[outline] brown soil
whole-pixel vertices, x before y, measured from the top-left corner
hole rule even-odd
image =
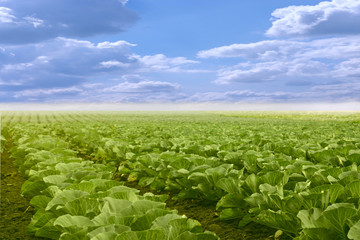
[[[30,236],[26,234],[26,228],[30,222],[31,218],[34,214],[34,210],[29,204],[29,200],[24,198],[20,194],[22,185],[25,181],[24,177],[21,175],[13,165],[14,159],[10,158],[9,153],[6,149],[1,156],[1,194],[0,223],[0,239],[23,240],[28,240],[41,239]]]

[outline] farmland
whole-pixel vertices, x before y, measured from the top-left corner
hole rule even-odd
[[[39,239],[44,237],[54,239],[172,239],[295,239],[299,240],[334,239],[360,239],[360,113],[216,112],[193,113],[175,112],[3,112],[1,118],[1,150],[2,154],[1,183],[2,218],[0,239],[13,239],[14,225],[22,228],[17,239]]]

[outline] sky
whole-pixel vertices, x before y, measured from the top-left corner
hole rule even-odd
[[[284,104],[299,103],[334,103],[360,102],[360,0],[334,0],[330,1],[302,0],[254,0],[250,1],[228,0],[224,1],[206,0],[11,0],[0,0],[0,103],[84,103],[88,102],[103,103],[215,103],[219,102],[276,103]]]

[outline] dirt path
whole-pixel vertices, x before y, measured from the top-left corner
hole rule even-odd
[[[13,165],[14,159],[10,158],[8,150],[6,149],[1,156],[1,197],[0,220],[0,239],[22,240],[26,240],[41,239],[26,235],[26,228],[30,221],[34,213],[33,208],[29,204],[29,200],[22,197],[20,193],[22,184],[26,181],[24,178],[17,170]]]

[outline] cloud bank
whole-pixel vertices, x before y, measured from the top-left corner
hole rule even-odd
[[[138,20],[138,16],[124,5],[128,1],[110,0],[74,0],[30,0],[9,0],[1,3],[0,10],[0,35],[5,37],[0,37],[0,43],[5,44],[21,44],[38,42],[58,37],[65,37],[69,38],[94,36],[100,34],[118,33],[124,31],[130,27]]]
[[[241,101],[260,102],[311,102],[315,101],[340,102],[360,101],[360,24],[353,24],[360,22],[360,2],[356,0],[341,0],[323,1],[316,5],[290,6],[274,10],[272,14],[272,26],[263,32],[264,40],[253,42],[231,44],[198,51],[197,56],[172,56],[166,52],[154,52],[142,54],[137,51],[138,43],[121,39],[116,34],[126,31],[141,18],[127,7],[127,0],[36,0],[32,1],[18,0],[0,0],[0,36],[5,36],[0,38],[0,102],[174,102],[178,103],[201,102],[237,102]],[[94,40],[97,36],[101,36],[98,41]],[[162,44],[161,39],[155,44]]]
[[[360,22],[360,2],[357,0],[333,0],[331,1],[324,1],[314,6],[307,5],[297,6],[291,6],[284,8],[276,9],[272,14],[273,19],[271,28],[267,30],[266,35],[271,37],[292,36],[314,36],[347,34],[360,34],[360,24],[356,24]]]

